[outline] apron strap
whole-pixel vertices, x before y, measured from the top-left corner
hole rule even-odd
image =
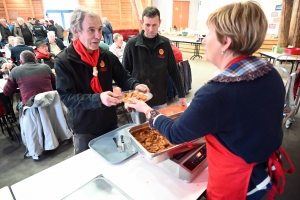
[[[281,146],[279,149],[280,150],[275,151],[271,156],[268,161],[268,169],[269,175],[271,178],[272,184],[272,188],[269,192],[267,200],[274,200],[276,193],[282,194],[283,190],[285,183],[285,177],[284,172],[288,173],[290,174],[294,172],[294,166],[289,157],[285,151]],[[287,170],[283,168],[281,157],[281,152],[289,164],[290,165],[290,169]],[[280,181],[281,178],[281,183],[282,184],[278,185]]]

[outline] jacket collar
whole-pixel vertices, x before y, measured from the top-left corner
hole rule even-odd
[[[238,62],[233,64],[220,74],[215,77],[209,81],[207,82],[213,82],[211,81],[218,82],[233,82],[248,81],[253,80],[262,76],[266,75],[270,71],[274,68],[273,67],[267,60],[253,56],[251,56]]]
[[[137,35],[137,41],[135,45],[138,46],[142,46],[146,45],[144,43],[143,37],[144,33],[144,30],[142,30],[140,34]],[[155,46],[158,44],[159,44],[164,42],[158,34],[154,37],[156,37],[156,41]]]

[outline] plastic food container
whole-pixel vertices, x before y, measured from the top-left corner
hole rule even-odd
[[[285,48],[285,53],[287,54],[300,55],[300,48]]]

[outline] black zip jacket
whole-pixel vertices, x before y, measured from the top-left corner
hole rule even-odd
[[[102,104],[99,93],[94,93],[90,85],[90,82],[93,76],[92,73],[92,67],[82,61],[71,43],[70,46],[56,57],[55,66],[57,90],[63,102],[69,110],[68,117],[68,123],[75,133],[86,134],[95,134],[100,135],[104,134],[106,130],[112,127],[117,127],[117,120],[116,109],[114,106],[108,107]],[[112,80],[114,80],[116,84],[124,90],[132,90],[139,84],[137,80],[131,77],[128,72],[123,67],[117,57],[109,51],[100,48],[100,57],[97,64],[99,80],[103,91],[112,91]]]
[[[2,41],[0,42],[8,42],[8,38],[9,36],[13,36],[13,34],[12,34],[7,26],[2,26],[4,25],[0,24],[0,29],[2,37]]]
[[[185,93],[179,70],[176,64],[175,58],[168,38],[159,35],[155,36],[157,37],[153,52],[150,51],[144,43],[142,35],[145,33],[143,31],[137,35],[129,40],[125,47],[122,61],[124,66],[131,74],[134,77],[141,83],[145,84],[149,87],[150,91],[153,95],[153,98],[146,103],[151,106],[156,106],[161,105],[166,103],[167,89],[167,75],[169,74],[173,81],[178,92],[179,99],[185,97]]]

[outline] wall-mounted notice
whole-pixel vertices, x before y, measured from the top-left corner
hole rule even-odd
[[[271,15],[271,17],[278,17],[278,12],[272,12]]]
[[[280,19],[282,18],[277,17],[279,18],[274,18],[273,23],[280,23]]]
[[[271,29],[275,29],[276,28],[276,24],[269,24],[269,27],[267,28]]]

